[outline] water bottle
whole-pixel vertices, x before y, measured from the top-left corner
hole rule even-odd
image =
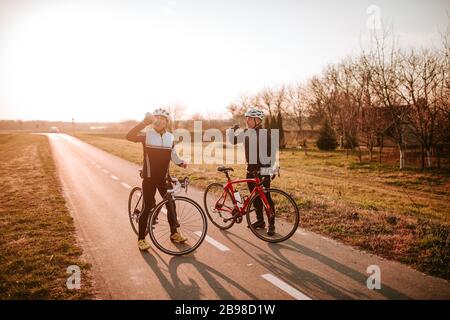
[[[237,189],[234,193],[234,196],[237,203],[238,208],[241,208],[242,206],[242,202],[240,194]]]

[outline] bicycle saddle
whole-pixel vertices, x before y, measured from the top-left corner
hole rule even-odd
[[[217,171],[222,172],[234,171],[234,169],[230,167],[227,167],[221,166],[217,168]]]

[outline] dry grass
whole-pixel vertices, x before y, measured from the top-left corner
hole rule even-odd
[[[308,229],[387,258],[403,262],[429,274],[450,279],[450,174],[449,170],[431,171],[407,170],[399,171],[393,165],[381,165],[375,162],[359,164],[355,156],[346,156],[345,152],[322,152],[311,149],[306,156],[301,150],[283,150],[280,156],[282,171],[281,179],[275,179],[273,185],[281,188],[292,194],[301,208],[301,226]],[[141,146],[116,137],[79,134],[78,137],[109,152],[136,163],[142,163],[142,150]],[[217,165],[191,165],[188,171],[172,166],[171,174],[183,176],[187,172],[194,185],[203,188],[212,182],[224,181],[224,176],[216,171]],[[234,177],[243,177],[245,173],[245,165],[234,165]]]
[[[0,141],[0,234],[0,299],[83,299],[92,298],[92,286],[88,273],[89,265],[82,261],[81,256],[82,252],[76,241],[73,220],[66,207],[55,169],[48,140],[45,136],[26,134],[0,134]],[[69,265],[78,265],[81,269],[81,290],[69,290],[66,286],[67,277],[66,270]]]

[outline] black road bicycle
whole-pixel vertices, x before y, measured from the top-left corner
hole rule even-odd
[[[202,244],[207,232],[207,219],[202,207],[190,198],[176,195],[183,189],[187,192],[189,181],[187,177],[181,180],[172,177],[168,174],[165,180],[168,187],[167,193],[160,202],[156,204],[150,213],[146,231],[149,235],[152,242],[157,248],[167,254],[174,255],[184,255],[194,251]],[[130,193],[128,203],[128,212],[131,225],[134,232],[138,234],[139,219],[143,209],[144,201],[141,187],[134,187]],[[182,244],[171,241],[170,236],[171,234],[169,221],[178,221],[178,231],[189,239]]]

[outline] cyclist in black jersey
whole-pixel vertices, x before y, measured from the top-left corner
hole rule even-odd
[[[139,225],[138,246],[140,250],[148,250],[151,246],[145,239],[149,214],[151,210],[155,205],[155,196],[157,189],[162,197],[167,193],[167,185],[165,179],[169,168],[170,160],[180,167],[187,168],[186,162],[180,159],[174,149],[174,135],[166,130],[170,119],[169,112],[161,108],[155,110],[153,114],[147,113],[145,119],[129,131],[126,137],[129,141],[142,143],[144,157],[142,175],[142,189],[144,201],[143,211],[139,220]],[[167,207],[167,212],[171,233],[170,239],[177,243],[182,243],[188,239],[177,231],[178,224],[176,214]],[[153,126],[146,129],[146,133],[141,131],[151,124]]]
[[[262,176],[270,174],[271,169],[274,165],[272,158],[272,145],[271,136],[267,129],[263,129],[262,124],[264,117],[264,113],[260,110],[252,108],[245,113],[247,128],[239,133],[235,133],[237,126],[228,131],[228,139],[230,143],[235,144],[242,143],[244,146],[246,162],[247,162],[247,178],[254,178],[257,174],[262,181]],[[263,217],[263,202],[258,198],[254,203],[257,219],[252,225],[256,228],[265,228],[266,224]],[[274,217],[269,220],[267,235],[275,235],[275,219]],[[263,187],[270,188],[271,179],[263,179]],[[251,193],[255,187],[255,183],[248,183],[248,187]],[[268,193],[268,200],[273,209],[274,207],[273,200]],[[263,159],[261,155],[266,153],[267,159]]]

